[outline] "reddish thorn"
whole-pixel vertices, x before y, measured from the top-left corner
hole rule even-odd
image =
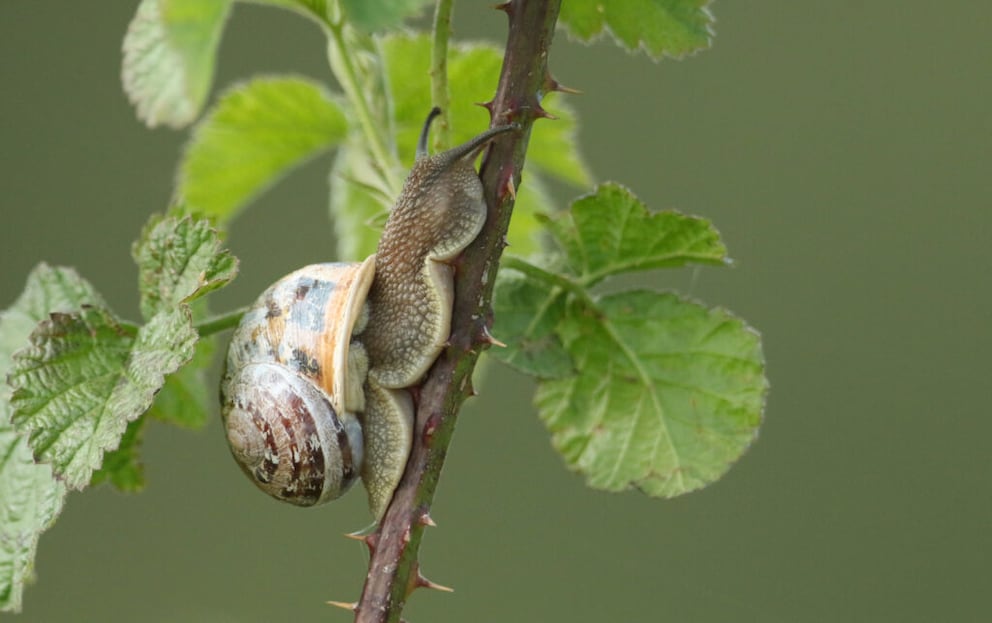
[[[507,180],[505,187],[506,192],[507,192],[515,202],[516,199],[516,191],[515,184],[511,175]]]
[[[538,105],[533,108],[535,118],[543,118],[551,120],[557,120],[558,117],[548,112]]]
[[[326,603],[333,606],[354,612],[357,611],[358,606],[358,602],[349,602],[331,601],[327,601]]]
[[[494,102],[495,101],[491,100],[487,102],[476,102],[475,105],[485,108],[489,112],[491,117],[492,117],[494,109]]]
[[[508,16],[511,14],[512,8],[512,1],[507,1],[505,2],[499,3],[491,6],[493,9],[498,10],[505,12]]]
[[[582,94],[582,91],[563,85],[554,78],[550,73],[546,73],[545,76],[543,87],[544,92],[550,92],[555,91],[570,94]]]
[[[416,586],[426,588],[433,589],[445,592],[454,592],[453,588],[436,583],[429,580],[420,573],[418,568],[416,579]]]
[[[478,394],[474,387],[470,377],[467,376],[462,379],[460,387],[460,391],[461,391],[470,397],[477,396]]]
[[[361,530],[357,532],[343,535],[347,538],[363,542],[368,547],[370,554],[374,554],[375,550],[377,546],[378,534],[374,532],[370,534],[363,535]]]
[[[431,517],[428,511],[424,510],[421,514],[418,519],[419,523],[423,526],[430,527],[437,527],[437,525]]]
[[[483,342],[488,344],[506,348],[507,346],[506,344],[495,338],[491,335],[487,326],[483,325],[482,327],[480,339]]]
[[[585,94],[581,90],[566,86],[561,84],[556,81],[554,85],[554,91],[560,92],[568,94],[578,95]]]

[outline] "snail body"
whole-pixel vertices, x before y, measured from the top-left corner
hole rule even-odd
[[[472,165],[475,155],[496,136],[515,126],[492,128],[463,145],[430,157],[426,153],[427,132],[436,110],[428,118],[420,138],[417,160],[387,221],[375,255],[361,263],[311,264],[282,278],[261,295],[233,334],[221,387],[222,414],[231,451],[244,472],[268,495],[301,506],[320,504],[341,496],[359,475],[367,491],[371,514],[381,518],[403,473],[412,443],[414,407],[408,388],[417,385],[440,353],[449,336],[453,295],[453,269],[448,263],[476,238],[487,216],[482,184]]]

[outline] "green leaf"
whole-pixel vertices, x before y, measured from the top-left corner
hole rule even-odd
[[[542,418],[552,434],[553,444],[571,468],[584,474],[591,487],[613,491],[635,487],[654,497],[675,497],[717,480],[754,440],[761,419],[766,388],[759,336],[741,321],[724,310],[711,310],[671,294],[631,291],[604,297],[592,303],[573,300],[558,332],[575,363],[576,376],[540,383],[536,401]]]
[[[401,26],[404,21],[421,13],[424,7],[429,4],[431,0],[340,0],[340,7],[348,24],[364,33],[371,33]],[[333,26],[333,16],[336,9],[329,7],[327,0],[246,0],[253,3],[274,6],[290,9],[309,17],[326,26]]]
[[[218,235],[207,220],[156,216],[151,219],[131,251],[138,266],[142,314],[148,320],[161,311],[172,311],[182,304],[187,304],[206,293],[229,283],[237,273],[237,259],[223,249]]]
[[[142,0],[129,26],[123,45],[122,81],[125,92],[137,111],[138,117],[150,127],[163,124],[175,127],[185,126],[197,116],[204,105],[212,82],[217,48],[232,0]]]
[[[140,460],[139,452],[143,437],[144,430],[148,417],[142,416],[128,424],[120,443],[117,448],[104,454],[102,465],[92,476],[90,486],[95,486],[105,482],[109,482],[120,491],[127,493],[136,493],[142,491],[145,486],[144,468]]]
[[[86,304],[103,304],[102,299],[92,286],[71,269],[51,267],[40,263],[29,275],[24,291],[11,307],[0,314],[0,611],[20,611],[24,584],[33,578],[33,565],[40,534],[52,524],[62,507],[66,490],[63,484],[56,480],[49,465],[35,463],[26,437],[13,428],[10,421],[13,410],[10,404],[11,389],[5,381],[12,366],[12,356],[15,351],[27,345],[31,330],[53,310],[69,311]]]
[[[82,305],[106,306],[96,289],[71,268],[52,267],[43,262],[35,267],[29,275],[23,292],[16,302],[0,316],[2,327],[0,334],[0,371],[6,372],[10,365],[10,355],[16,350],[26,345],[28,337],[37,324],[48,317],[49,313],[55,311],[67,312],[79,309]]]
[[[128,423],[145,412],[164,383],[164,377],[191,359],[196,336],[187,307],[157,314],[149,323],[137,330],[120,324],[105,308],[85,307],[76,313],[55,313],[37,327],[30,337],[31,345],[14,356],[14,367],[8,381],[15,390],[11,402],[14,408],[13,421],[18,428],[29,433],[29,442],[36,458],[50,462],[69,488],[81,489],[89,483],[93,470],[100,467],[104,453],[117,447]]]
[[[40,534],[53,523],[64,503],[65,487],[53,478],[51,466],[35,463],[26,439],[10,426],[6,396],[0,398],[0,611],[20,612],[24,585],[33,578],[33,566]],[[8,390],[4,388],[0,393],[7,394]]]
[[[177,184],[178,194],[191,210],[199,212],[223,222],[233,217],[237,211],[261,191],[273,184],[291,169],[343,140],[347,124],[341,108],[321,85],[303,78],[282,77],[278,78],[258,78],[228,90],[208,115],[198,124],[180,165]]]
[[[716,264],[727,264],[726,248],[709,220],[668,211],[651,214],[643,203],[627,189],[617,184],[609,183],[598,187],[595,192],[573,202],[571,209],[547,220],[549,228],[565,252],[568,270],[588,287],[611,275],[649,269],[682,266],[690,262]]]
[[[250,3],[264,5],[269,5],[291,10],[310,18],[323,25],[330,25],[327,0],[243,0]]]
[[[564,348],[556,332],[564,317],[566,300],[561,289],[548,286],[536,280],[527,278],[512,271],[500,271],[494,295],[495,331],[498,338],[509,341],[507,348],[489,349],[489,354],[523,372],[541,378],[561,378],[574,373],[574,366],[570,355]]]
[[[616,42],[632,52],[642,49],[656,61],[664,56],[679,57],[711,46],[713,16],[707,8],[711,0],[570,0],[563,3],[559,19],[572,35],[582,41],[588,42],[606,32],[610,33]]]
[[[400,26],[403,21],[420,13],[430,0],[341,0],[341,5],[350,24],[362,31],[373,32]]]
[[[503,264],[512,271],[497,282],[495,332],[509,347],[489,352],[505,362],[541,379],[537,397],[538,413],[551,432],[554,445],[571,468],[584,474],[591,487],[617,491],[633,486],[653,496],[672,497],[697,489],[719,478],[753,441],[761,420],[767,387],[759,335],[727,311],[707,308],[677,296],[640,290],[598,296],[589,289],[609,276],[654,268],[681,266],[689,262],[726,264],[726,248],[708,221],[671,212],[651,213],[626,188],[609,183],[573,203],[568,211],[546,220],[561,252],[545,258],[543,267],[509,256]]]
[[[192,360],[167,378],[165,385],[157,395],[148,416],[176,425],[193,429],[202,428],[207,422],[216,402],[216,387],[208,387],[208,373],[216,348],[216,341],[212,335],[201,339],[197,342]]]

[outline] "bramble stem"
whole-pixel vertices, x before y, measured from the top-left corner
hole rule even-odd
[[[455,295],[449,344],[433,366],[419,389],[412,451],[402,480],[376,531],[366,538],[372,553],[364,589],[356,608],[356,621],[363,623],[397,622],[411,590],[426,584],[420,575],[418,553],[424,527],[430,524],[429,512],[460,406],[473,392],[470,379],[479,355],[489,344],[487,329],[492,317],[491,298],[499,261],[503,248],[515,197],[511,186],[519,185],[532,123],[541,116],[540,97],[548,74],[546,63],[561,0],[511,0],[499,7],[509,15],[509,32],[497,92],[491,104],[491,127],[516,121],[522,130],[501,135],[494,140],[480,172],[489,211],[483,231],[459,259],[455,280]]]

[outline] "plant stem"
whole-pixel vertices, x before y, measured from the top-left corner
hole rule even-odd
[[[489,344],[488,329],[492,316],[492,291],[513,206],[514,188],[519,182],[533,120],[543,116],[539,98],[547,79],[547,59],[561,0],[511,0],[500,7],[509,15],[509,32],[498,88],[490,107],[493,126],[513,121],[521,125],[521,131],[502,135],[493,142],[480,173],[489,210],[483,231],[457,262],[450,343],[432,367],[418,393],[413,445],[404,475],[376,531],[365,539],[371,550],[368,576],[356,609],[356,621],[364,623],[397,622],[411,590],[427,584],[420,574],[418,553],[424,527],[431,524],[428,515],[461,403],[473,393],[471,375],[479,355]]]
[[[541,281],[551,287],[557,287],[574,295],[588,305],[594,308],[594,303],[589,296],[587,289],[581,285],[562,275],[550,272],[517,257],[509,256],[502,260],[503,267],[517,271]]]
[[[237,326],[244,314],[248,311],[249,307],[246,306],[235,310],[214,316],[199,323],[195,327],[200,337],[205,337],[228,329],[232,329]]]
[[[434,16],[433,27],[431,67],[430,71],[432,100],[433,105],[441,108],[441,116],[436,120],[433,142],[433,147],[435,154],[451,146],[449,115],[450,94],[449,96],[447,70],[448,44],[450,36],[453,0],[437,0]]]
[[[396,173],[397,163],[396,159],[387,147],[387,143],[374,120],[368,103],[360,88],[356,70],[352,58],[354,52],[349,46],[345,32],[346,26],[343,19],[329,22],[327,30],[330,34],[329,41],[329,59],[331,68],[347,97],[355,114],[367,142],[369,152],[393,198],[398,196],[402,187],[402,181]]]

